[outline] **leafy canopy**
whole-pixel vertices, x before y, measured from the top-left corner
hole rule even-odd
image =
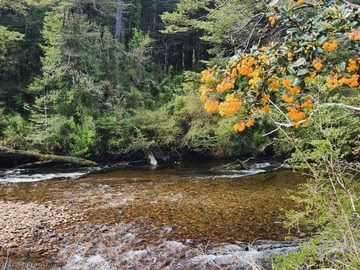
[[[221,116],[236,115],[240,121],[234,124],[234,130],[241,132],[254,125],[259,118],[269,115],[278,127],[298,127],[309,122],[315,105],[328,106],[341,106],[359,110],[358,107],[337,103],[326,103],[326,96],[321,100],[315,99],[314,90],[309,85],[312,81],[323,80],[330,95],[330,91],[337,92],[344,88],[359,89],[360,43],[360,32],[359,9],[357,5],[341,1],[271,1],[269,8],[269,24],[274,27],[287,28],[283,43],[271,43],[264,47],[253,46],[249,52],[240,52],[230,59],[226,67],[216,66],[203,71],[201,80],[200,97],[207,112],[211,113],[217,111]],[[269,114],[272,110],[276,114]],[[313,16],[308,16],[310,11]]]

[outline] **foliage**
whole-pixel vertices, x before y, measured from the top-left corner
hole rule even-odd
[[[308,122],[311,110],[315,101],[310,90],[306,87],[306,83],[315,79],[319,76],[325,76],[328,90],[332,90],[341,86],[359,87],[358,66],[360,62],[356,55],[359,50],[359,23],[356,19],[358,15],[344,6],[332,4],[318,4],[318,15],[310,19],[305,23],[303,18],[299,18],[292,12],[299,3],[295,3],[295,7],[286,5],[279,10],[276,5],[272,7],[280,13],[273,16],[284,16],[284,23],[297,23],[298,27],[289,28],[284,44],[271,43],[267,46],[259,48],[255,45],[249,53],[244,53],[237,55],[231,60],[226,68],[215,67],[204,71],[201,80],[203,84],[200,89],[202,102],[208,112],[218,111],[221,116],[236,114],[244,120],[234,125],[234,130],[241,131],[256,124],[254,118],[260,118],[274,110],[285,123],[278,122],[278,118],[273,120],[280,126],[293,126],[297,127]],[[341,45],[342,51],[337,53],[333,52]],[[339,57],[343,60],[339,63]],[[286,11],[286,16],[282,13]]]
[[[4,120],[4,128],[2,132],[3,137],[4,139],[0,141],[2,144],[13,147],[14,148],[19,148],[26,144],[25,138],[26,132],[26,123],[22,117],[18,114],[13,114],[13,115],[6,117],[8,118]]]
[[[266,46],[253,46],[250,52],[241,52],[233,57],[226,67],[216,66],[203,71],[201,80],[200,99],[208,113],[218,112],[221,117],[230,116],[233,120],[233,130],[240,132],[246,132],[265,118],[270,119],[275,127],[268,134],[278,131],[283,142],[287,142],[294,151],[290,161],[294,168],[300,169],[310,175],[311,179],[301,188],[301,195],[297,200],[304,209],[290,214],[288,226],[303,230],[307,233],[315,232],[308,242],[302,245],[300,252],[291,254],[289,258],[283,257],[275,269],[312,269],[317,268],[358,269],[360,264],[359,244],[360,202],[357,194],[359,190],[359,166],[355,159],[359,152],[360,101],[359,96],[360,35],[359,6],[345,1],[275,1],[271,2],[269,25],[283,25],[287,30],[282,43],[271,43]]]
[[[324,107],[318,110],[310,123],[295,132],[301,134],[286,134],[290,142],[295,149],[290,162],[292,166],[310,173],[311,177],[302,187],[299,196],[294,198],[302,207],[303,211],[293,211],[288,214],[289,218],[286,225],[290,228],[295,228],[306,233],[314,232],[309,241],[301,245],[301,252],[292,254],[288,258],[282,257],[275,269],[304,269],[316,266],[338,269],[358,269],[360,264],[359,249],[359,233],[360,217],[358,212],[360,201],[358,196],[359,188],[359,163],[347,161],[346,157],[358,154],[359,148],[360,120],[358,114],[344,108],[334,107]],[[319,93],[327,91],[323,82],[318,82],[311,85],[318,88]],[[352,98],[359,104],[360,100],[355,89]],[[338,100],[340,96],[334,95],[330,100]]]
[[[169,34],[188,32],[200,32],[199,38],[207,43],[212,44],[208,51],[215,57],[224,56],[224,51],[227,57],[229,53],[233,53],[240,48],[246,48],[250,42],[264,38],[266,34],[264,30],[264,13],[260,11],[264,10],[266,1],[248,1],[232,0],[228,1],[216,0],[210,1],[178,1],[176,11],[170,12],[166,12],[161,15],[162,19],[167,23],[164,33],[171,33]],[[250,35],[250,33],[256,33],[256,35]]]

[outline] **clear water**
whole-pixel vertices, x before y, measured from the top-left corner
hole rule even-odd
[[[77,170],[60,168],[40,170],[6,170],[1,172],[0,183],[0,200],[44,203],[49,202],[60,205],[68,205],[71,211],[81,213],[85,221],[94,225],[126,223],[135,223],[154,228],[170,228],[167,238],[182,241],[192,240],[196,243],[210,241],[224,242],[233,241],[252,241],[259,238],[283,240],[288,232],[281,226],[285,210],[293,207],[288,197],[304,179],[288,170],[277,170],[281,165],[273,161],[250,160],[246,169],[240,170],[210,170],[222,162],[194,159],[175,166],[134,166],[130,164],[118,164]],[[147,230],[145,238],[156,239],[157,234]]]

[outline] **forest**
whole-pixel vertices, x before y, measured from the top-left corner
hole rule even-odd
[[[234,51],[246,46],[244,40],[257,22],[252,18],[265,7],[261,1],[254,6],[251,1],[239,3],[234,1],[220,9],[208,20],[201,19],[217,9],[217,3],[207,4],[176,3],[176,1],[140,1],[54,1],[2,1],[1,12],[2,37],[1,62],[1,145],[17,149],[35,149],[42,152],[84,157],[100,161],[143,157],[150,150],[161,160],[177,159],[184,154],[196,152],[219,156],[248,155],[271,151],[270,140],[260,135],[266,123],[245,136],[234,133],[230,124],[231,120],[211,116],[204,111],[198,97],[200,71],[208,64],[223,63]],[[264,32],[252,37],[246,43],[254,42],[261,35],[264,40],[272,36],[272,30],[267,27],[267,18],[263,18],[257,27]],[[116,26],[117,4],[121,7],[120,35],[116,36]],[[228,11],[235,6],[242,11],[231,18],[227,18]],[[239,19],[247,20],[246,25],[232,25]]]
[[[78,157],[101,162],[142,159],[152,152],[160,163],[182,160],[184,156],[199,155],[215,158],[225,157],[276,156],[286,159],[291,167],[306,174],[310,178],[301,188],[300,195],[292,198],[303,207],[289,212],[287,226],[298,230],[317,231],[301,248],[301,252],[279,259],[274,269],[360,269],[359,163],[360,153],[360,0],[196,0],[0,0],[0,145],[12,149]]]

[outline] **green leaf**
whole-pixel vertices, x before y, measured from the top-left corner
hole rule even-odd
[[[323,53],[323,49],[321,47],[317,47],[316,52],[320,54]]]
[[[318,40],[317,40],[319,44],[323,44],[327,39],[327,37],[325,36],[320,36],[322,37],[318,38]]]
[[[306,61],[306,59],[304,58],[299,58],[298,60],[294,62],[291,66],[292,68],[297,67],[303,65]]]
[[[341,62],[340,65],[340,69],[343,71],[345,71],[346,67],[346,63],[345,62]]]
[[[279,57],[278,59],[278,63],[281,65],[286,65],[287,63],[287,59],[284,57]]]
[[[304,69],[300,69],[297,73],[298,76],[302,76],[308,74],[309,72],[309,70],[305,68]]]

